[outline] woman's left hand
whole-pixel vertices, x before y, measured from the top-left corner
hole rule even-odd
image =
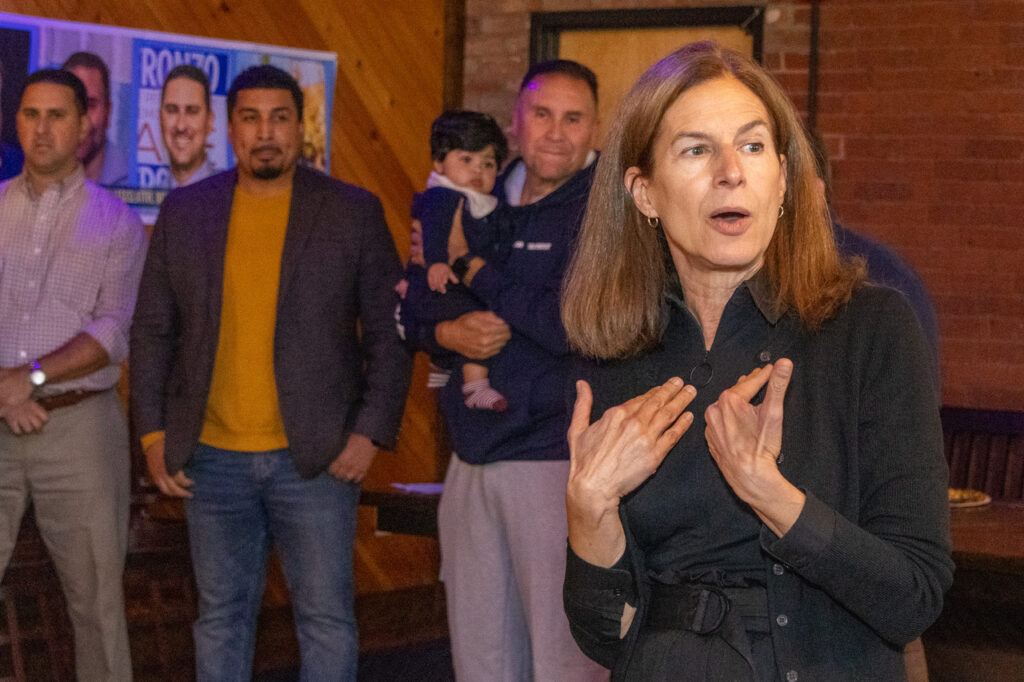
[[[747,503],[777,535],[782,536],[798,518],[805,499],[803,493],[784,478],[777,466],[782,444],[783,403],[793,369],[792,361],[781,359],[774,364],[759,368],[742,377],[705,411],[706,437],[710,451],[727,482],[740,499]],[[750,402],[767,383],[766,399],[755,407]]]

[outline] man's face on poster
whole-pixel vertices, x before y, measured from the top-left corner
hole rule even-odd
[[[100,70],[83,66],[76,66],[68,69],[84,83],[87,95],[87,114],[91,127],[89,133],[78,149],[78,159],[87,165],[104,147],[110,118],[110,104],[109,93],[105,90]]]
[[[206,101],[203,85],[190,78],[178,77],[166,83],[160,107],[160,121],[162,138],[168,154],[172,171],[178,172],[194,170],[200,167],[206,160],[206,138],[213,130],[214,116]]]

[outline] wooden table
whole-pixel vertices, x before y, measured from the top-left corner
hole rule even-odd
[[[983,507],[951,510],[951,527],[956,571],[953,585],[946,595],[944,609],[938,620],[924,635],[930,679],[934,682],[961,682],[965,680],[1022,680],[1024,667],[1024,503],[996,502]]]
[[[367,506],[374,506],[377,510],[377,527],[380,531],[433,537],[437,537],[437,509],[441,494],[431,494],[413,493],[393,488],[386,490],[362,490],[359,504]]]
[[[953,556],[958,568],[1018,575],[1024,577],[1024,502],[995,502],[982,507],[951,510],[951,531],[953,543]]]

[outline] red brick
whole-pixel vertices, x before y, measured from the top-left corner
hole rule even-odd
[[[805,92],[807,85],[807,73],[792,73],[784,72],[782,73],[774,73],[772,74],[782,87],[790,94],[797,92]]]
[[[981,21],[991,21],[1003,23],[1024,23],[1024,5],[1018,0],[978,0],[972,3],[975,9],[973,19]]]
[[[979,60],[974,59],[974,49],[979,46],[997,46],[1013,43],[1018,36],[1014,26],[993,22],[972,22],[962,24],[958,27],[956,39],[966,48],[959,53],[976,64]]]
[[[976,315],[977,301],[973,296],[957,292],[951,294],[941,293],[937,290],[932,290],[933,302],[941,305],[943,317],[948,320],[952,320],[954,316],[970,317]],[[961,323],[956,325],[946,333],[950,340],[947,349],[951,351],[956,351],[956,343],[967,344],[974,343],[978,340],[970,331],[970,327]]]
[[[786,52],[782,54],[783,70],[788,71],[798,71],[807,72],[809,65],[809,55],[805,53],[793,52]]]
[[[764,53],[762,60],[762,66],[770,72],[782,71],[782,55],[779,53]]]
[[[865,8],[862,3],[824,2],[821,8],[821,16],[822,28],[845,27],[855,27],[864,25],[866,16],[870,18],[870,24],[881,26],[892,25],[895,21],[895,3],[889,2],[873,4]]]
[[[944,309],[940,309],[939,322],[942,335],[944,339],[950,340],[958,338],[973,341],[986,335],[990,332],[991,324],[988,316],[981,316],[976,313],[955,313],[945,314]],[[935,297],[939,300],[946,302],[940,297]],[[948,357],[948,353],[942,353]]]
[[[949,2],[923,2],[916,0],[911,2],[894,3],[895,7],[895,23],[905,26],[923,26],[927,27],[949,25],[965,20],[963,3]]]
[[[798,51],[809,48],[810,38],[808,30],[802,27],[792,28],[784,28],[780,27],[764,37],[766,49],[770,49],[779,51],[792,50]]]
[[[1018,160],[1024,158],[1024,141],[1013,138],[993,139],[989,138],[985,139],[974,138],[965,140],[962,153],[966,158],[978,158],[1008,160]]]
[[[998,387],[1005,386],[1024,386],[1024,363],[1019,362],[1019,356],[1000,363],[972,363],[972,374],[976,385],[980,384],[984,386]]]
[[[987,132],[997,135],[1024,135],[1024,113],[1008,113],[997,116],[993,116],[985,121],[985,125]]]
[[[1001,42],[1007,45],[1013,45],[1018,47],[1024,44],[1024,23],[998,26],[998,35]]]
[[[504,14],[493,13],[484,16],[479,19],[479,29],[482,33],[489,34],[494,34],[498,33],[507,35],[522,33],[528,35],[530,27],[530,23],[529,16],[519,13]]]
[[[873,85],[870,71],[865,69],[846,71],[832,71],[819,73],[819,86],[823,92],[858,92],[873,91]]]
[[[964,183],[940,179],[935,183],[936,195],[940,197],[956,197],[960,200],[970,199],[981,204],[1005,204],[1010,203],[1018,205],[1024,200],[1024,181],[1009,183],[977,181],[970,184],[970,195],[966,197]]]
[[[1016,340],[1018,344],[1024,344],[1024,316],[1020,316],[1020,310],[1018,310],[1016,315],[1003,316],[1001,315],[995,315],[990,318],[991,322],[990,334],[993,338],[1002,339]],[[1024,306],[1024,300],[1022,300],[1020,305]]]
[[[1024,345],[1019,342],[986,338],[987,339],[952,342],[947,350],[952,355],[970,357],[974,363],[998,366],[1006,362],[1024,350]]]
[[[970,390],[967,398],[963,405],[967,407],[1001,410],[1024,410],[1024,389],[998,386],[994,388],[976,389]]]
[[[950,161],[943,166],[943,177],[950,179],[958,179],[968,181],[1011,181],[1024,177],[1024,162],[986,161],[964,160],[960,161]]]
[[[995,205],[937,203],[929,206],[928,221],[936,225],[962,225],[971,227],[961,242],[967,246],[985,246],[1008,249],[1019,248],[1021,240],[1015,223],[1013,228],[1007,214],[1011,213],[1008,206]]]
[[[834,135],[822,132],[822,136],[824,140],[826,148],[829,158],[832,163],[845,159],[845,146],[846,140],[845,136],[838,135]]]

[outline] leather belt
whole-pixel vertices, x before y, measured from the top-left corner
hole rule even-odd
[[[41,397],[34,400],[48,412],[61,408],[72,406],[88,398],[104,392],[96,390],[73,390],[62,393]]]

